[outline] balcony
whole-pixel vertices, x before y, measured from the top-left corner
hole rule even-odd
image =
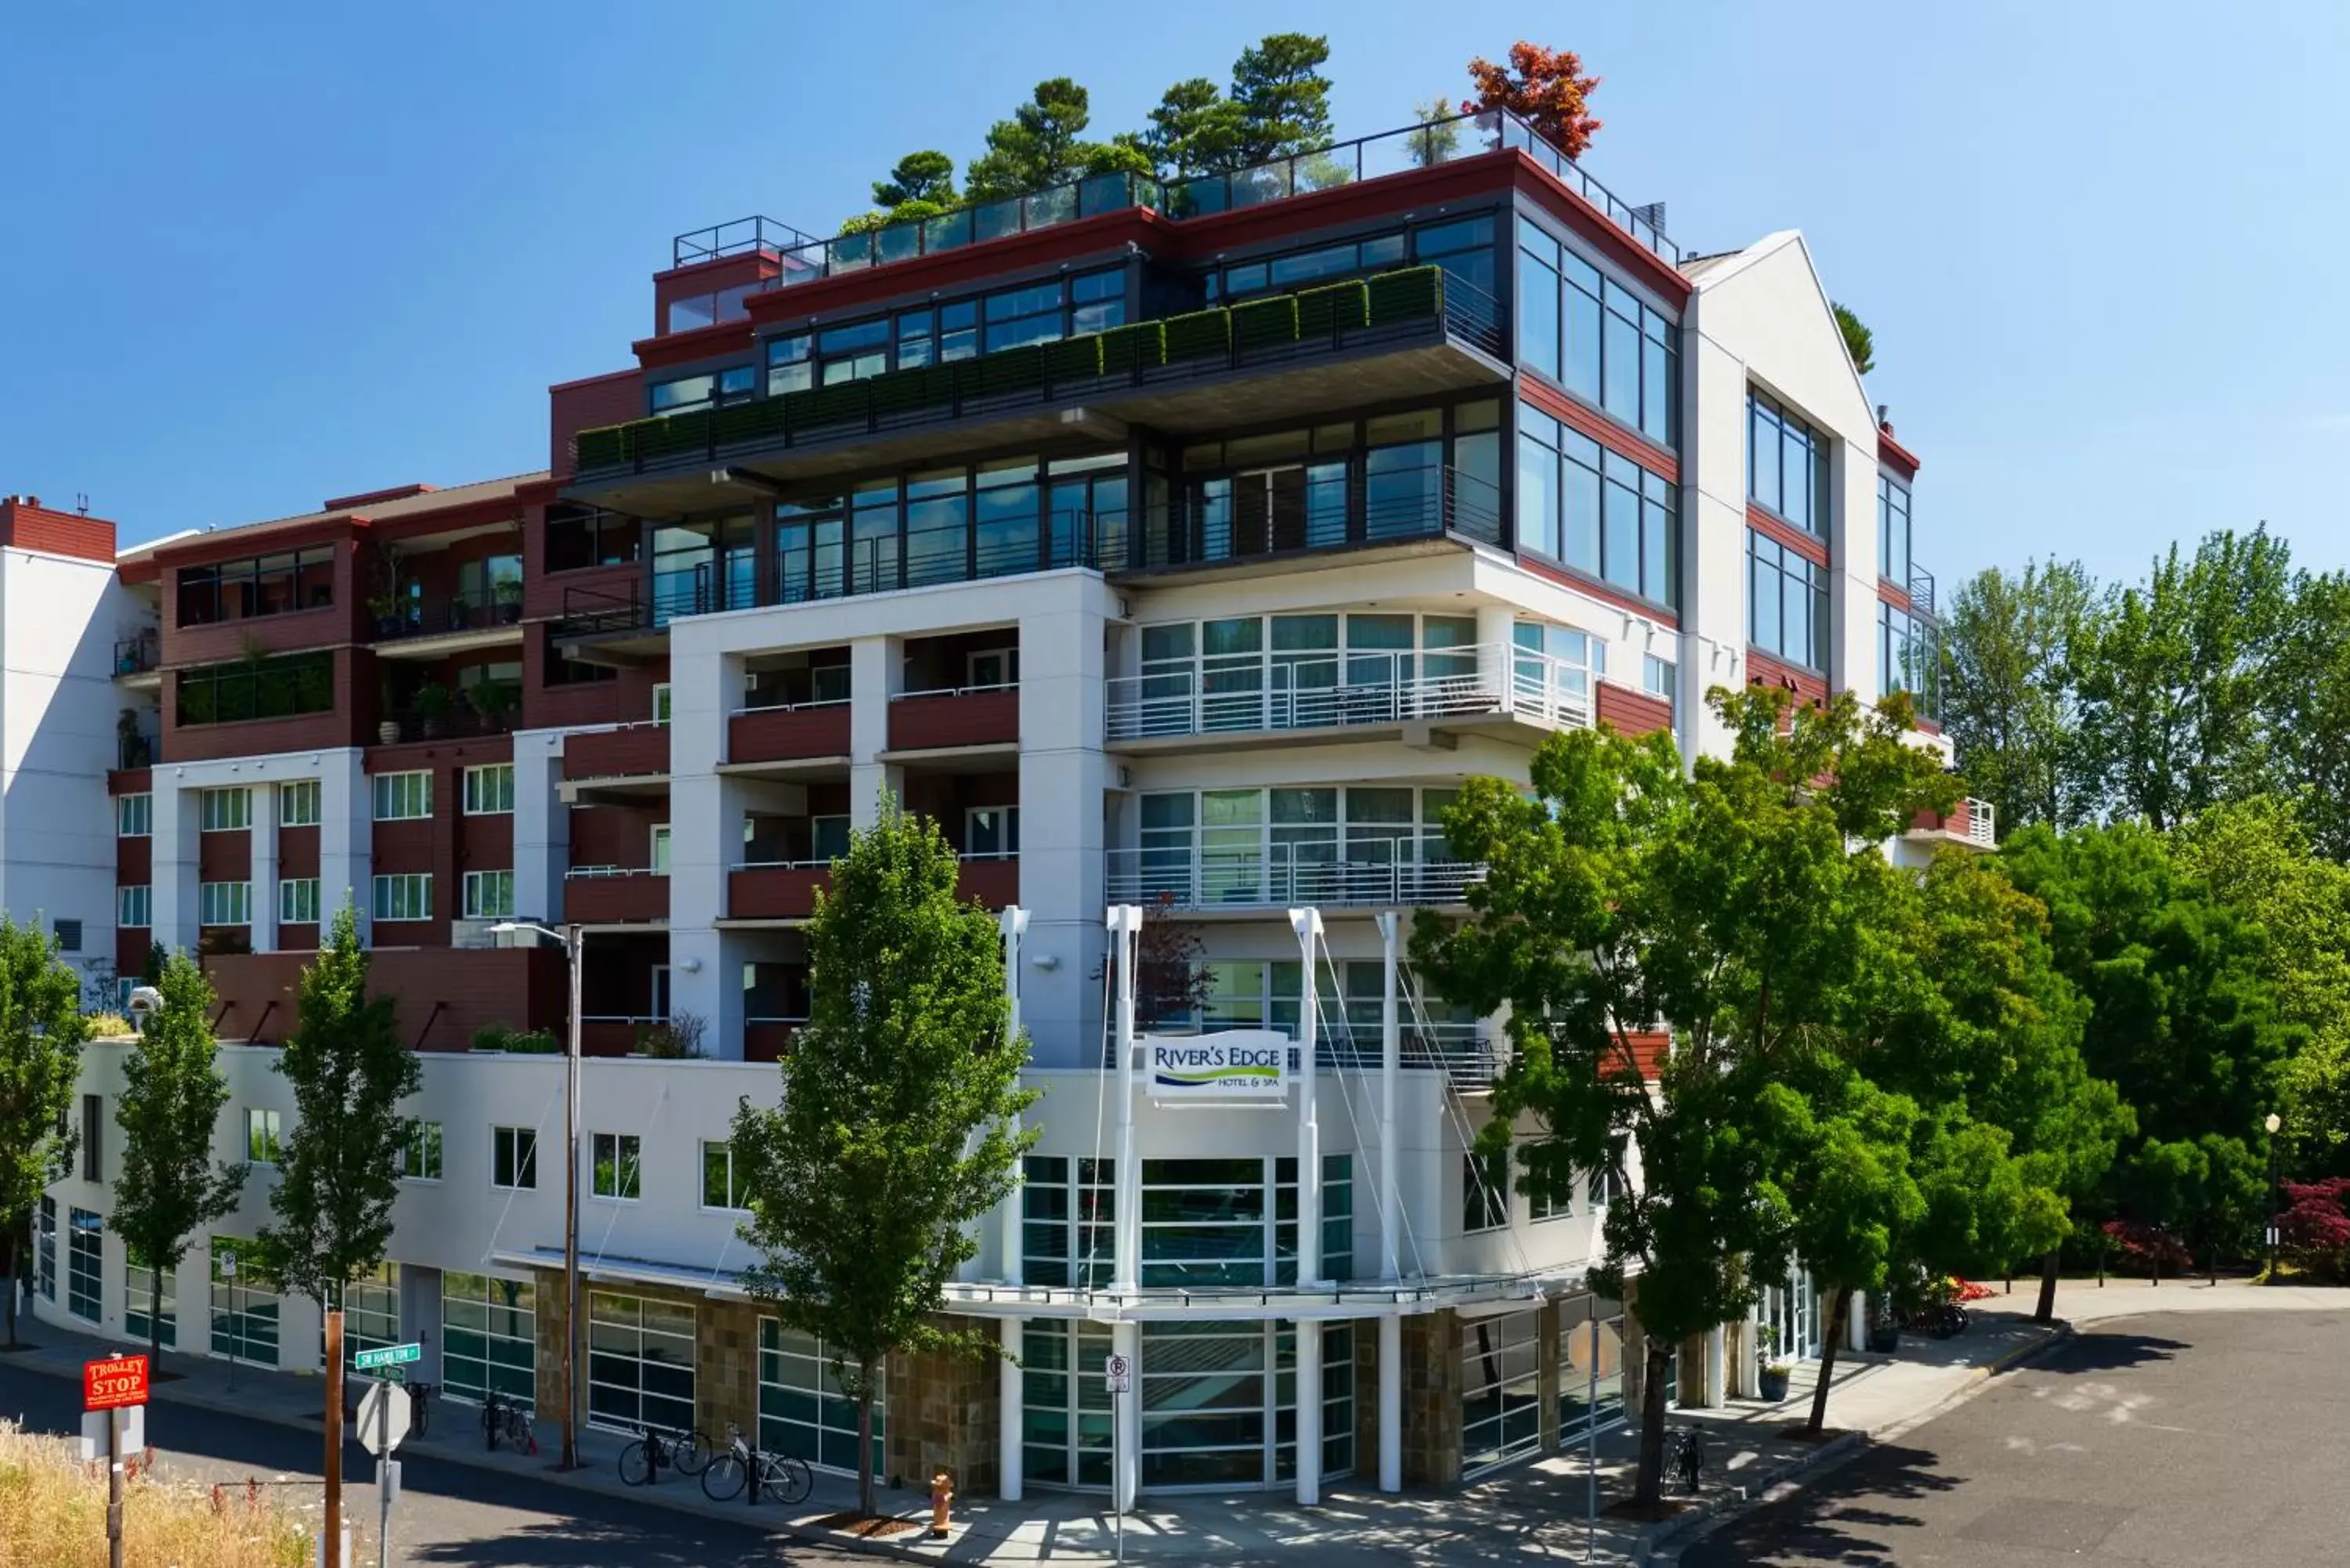
[[[803,921],[813,917],[816,888],[829,887],[832,863],[829,859],[787,862],[743,862],[729,870],[727,919],[733,921]],[[957,897],[996,909],[1019,902],[1019,870],[1017,856],[963,856],[958,871]]]
[[[1190,742],[1211,739],[1219,747],[1276,735],[1357,740],[1435,722],[1451,730],[1525,722],[1546,728],[1586,728],[1593,719],[1591,672],[1538,652],[1498,644],[1413,651],[1203,657],[1108,682],[1105,742],[1128,751],[1191,749]]]
[[[580,1022],[581,1053],[582,1056],[618,1057],[637,1054],[649,1032],[668,1021],[660,1017],[627,1014],[582,1014]]]
[[[1938,618],[1936,579],[1930,572],[1911,563],[1907,587],[1913,614],[1929,619]]]
[[[565,737],[562,776],[567,781],[595,780],[650,776],[666,777],[670,768],[670,732],[666,724],[644,722],[606,730],[574,733]]]
[[[890,751],[899,752],[1016,745],[1019,738],[1019,695],[1016,684],[904,692],[890,699],[888,719],[888,742]]]
[[[1166,905],[1193,915],[1257,914],[1299,907],[1379,909],[1461,905],[1466,887],[1482,876],[1483,867],[1471,863],[1432,858],[1337,859],[1335,842],[1310,846],[1283,844],[1230,849],[1187,846],[1113,849],[1107,851],[1107,898],[1109,904]],[[1409,843],[1391,840],[1409,856]]]
[[[160,690],[161,643],[159,632],[150,629],[130,637],[116,639],[113,646],[112,675],[127,690],[147,691]]]
[[[567,871],[565,882],[565,919],[579,925],[614,925],[666,923],[670,909],[670,877],[664,870],[609,867],[580,867]]]
[[[730,716],[727,757],[729,764],[816,763],[826,765],[845,765],[850,753],[850,704],[844,700],[748,709]]]
[[[744,1019],[743,1060],[770,1063],[779,1061],[789,1050],[793,1037],[807,1021],[805,1016],[752,1016]]]
[[[994,911],[1020,902],[1019,862],[1016,855],[964,855],[958,870],[956,891],[960,900],[977,902]]]
[[[1212,431],[1243,420],[1296,417],[1505,381],[1508,337],[1498,302],[1432,266],[1421,266],[1040,344],[1006,348],[974,358],[581,431],[575,437],[575,496],[645,515],[769,502],[775,485],[847,470],[957,458],[980,444],[1038,442],[1091,424],[1107,439],[1135,424],[1171,432]],[[1245,379],[1247,411],[1236,416],[1232,383]]]
[[[1912,839],[1932,841],[1945,840],[1987,850],[1996,847],[1995,806],[1991,803],[1973,796],[1960,800],[1950,814],[1939,816],[1930,812],[1920,812],[1905,836]]]
[[[477,592],[402,599],[371,619],[370,628],[379,659],[426,659],[482,649],[520,644],[523,638],[521,583],[517,580]]]
[[[1682,254],[1661,232],[1649,209],[1625,204],[1525,122],[1503,111],[1459,115],[1344,142],[1236,171],[1166,182],[1130,174],[1098,175],[1029,194],[826,240],[809,240],[774,220],[754,217],[676,237],[671,264],[678,266],[756,251],[775,262],[780,271],[767,287],[784,288],[1126,210],[1147,207],[1175,222],[1207,217],[1506,150],[1521,150],[1643,246],[1676,266]]]

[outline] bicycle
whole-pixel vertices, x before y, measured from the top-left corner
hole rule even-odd
[[[1672,1434],[1667,1465],[1668,1479],[1693,1496],[1700,1489],[1704,1459],[1703,1440],[1700,1433],[1695,1428],[1684,1428]]]
[[[516,1451],[535,1456],[538,1451],[533,1424],[527,1410],[499,1394],[492,1392],[483,1408],[482,1422],[489,1450],[496,1450],[502,1438]]]
[[[671,1469],[689,1476],[703,1474],[712,1460],[707,1442],[697,1431],[663,1432],[650,1428],[623,1449],[619,1459],[619,1473],[625,1485],[652,1484],[661,1469]]]
[[[410,1397],[410,1413],[408,1436],[411,1440],[428,1436],[430,1404],[437,1391],[437,1385],[422,1382],[405,1384]]]
[[[814,1475],[806,1462],[789,1454],[763,1453],[747,1444],[735,1422],[727,1424],[727,1444],[709,1459],[702,1476],[702,1490],[714,1501],[728,1501],[743,1490],[746,1479],[751,1481],[748,1502],[754,1507],[762,1492],[786,1505],[803,1501],[812,1492]]]

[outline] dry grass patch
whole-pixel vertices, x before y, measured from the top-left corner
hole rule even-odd
[[[301,1568],[310,1554],[310,1526],[266,1498],[249,1503],[241,1492],[229,1495],[216,1511],[211,1490],[141,1478],[125,1484],[125,1562],[144,1568]],[[47,1568],[101,1568],[107,1561],[106,1521],[107,1489],[104,1467],[79,1462],[75,1444],[66,1439],[27,1435],[11,1424],[0,1421],[0,1563],[44,1564]]]

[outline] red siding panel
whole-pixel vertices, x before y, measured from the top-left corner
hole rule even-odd
[[[729,873],[728,916],[733,919],[806,919],[813,914],[815,890],[819,887],[829,887],[829,868],[765,867],[733,871]]]
[[[847,755],[850,750],[850,708],[846,702],[811,707],[752,710],[733,715],[729,722],[728,761],[738,763],[804,759]]]
[[[1596,698],[1596,715],[1600,722],[1609,724],[1625,734],[1637,736],[1661,730],[1669,730],[1672,720],[1671,703],[1662,697],[1631,689],[1605,680],[1598,684]]]
[[[670,768],[670,728],[646,722],[614,730],[570,734],[564,741],[563,777],[567,780],[666,774]]]
[[[116,524],[110,521],[43,507],[36,497],[0,500],[0,545],[111,565],[116,557]]]
[[[959,899],[978,902],[993,910],[1019,902],[1019,863],[1016,858],[997,860],[963,860],[959,868],[956,889]]]
[[[1015,689],[903,697],[890,702],[889,711],[889,745],[895,750],[929,749],[1018,742],[1019,734],[1019,691]]]
[[[565,920],[583,924],[650,923],[668,919],[670,905],[670,877],[664,874],[640,872],[628,875],[567,877],[564,886]]]
[[[490,1023],[559,1031],[563,1028],[567,980],[563,955],[557,949],[406,950],[380,947],[371,954],[369,990],[393,998],[395,1023],[403,1044],[428,1050],[466,1050],[473,1030]],[[247,1038],[257,1023],[266,1043],[280,1044],[294,1023],[294,1000],[307,951],[209,956],[202,962],[226,1010],[218,1029],[224,1039]]]

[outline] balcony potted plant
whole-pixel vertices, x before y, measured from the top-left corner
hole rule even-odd
[[[468,702],[481,717],[490,732],[501,732],[505,729],[518,694],[512,683],[499,680],[484,680],[468,687],[465,693]]]
[[[436,739],[444,732],[452,703],[452,693],[446,685],[434,681],[422,684],[416,692],[413,705],[420,721],[422,736],[427,739]]]
[[[521,617],[523,598],[523,585],[519,578],[501,578],[493,585],[493,596],[499,621],[507,625],[516,624]]]
[[[380,638],[395,637],[400,629],[400,600],[395,592],[386,590],[370,595],[367,601],[368,609],[374,621],[377,635]]]
[[[1778,1357],[1777,1330],[1773,1325],[1763,1324],[1759,1329],[1759,1346],[1762,1361],[1758,1373],[1758,1395],[1763,1401],[1775,1404],[1783,1401],[1787,1396],[1793,1365]]]
[[[1872,1299],[1876,1310],[1868,1322],[1865,1338],[1865,1347],[1870,1353],[1889,1355],[1898,1351],[1901,1331],[1900,1321],[1888,1294],[1878,1294]]]

